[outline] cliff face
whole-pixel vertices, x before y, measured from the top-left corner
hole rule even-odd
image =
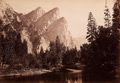
[[[0,0],[0,19],[4,22],[2,23],[7,24],[11,22],[11,20],[12,22],[15,17],[16,12],[4,1],[2,0]]]
[[[48,48],[50,42],[56,40],[56,36],[59,36],[61,41],[62,42],[68,47],[72,47],[71,45],[72,37],[70,33],[67,28],[68,28],[66,19],[64,17],[60,17],[59,12],[59,8],[55,8],[47,12],[46,12],[40,7],[39,7],[25,15],[21,14],[23,13],[18,13],[13,10],[11,6],[8,5],[5,1],[1,0],[0,1],[0,14],[1,26],[0,28],[2,28],[6,25],[9,24],[13,29],[16,33],[20,33],[22,41],[26,40],[28,48],[28,53],[33,53],[37,51],[38,52],[39,52],[41,47],[43,47],[44,50]]]
[[[60,41],[63,42],[66,46],[70,46],[70,43],[71,35],[69,31],[67,29],[68,25],[67,27],[67,22],[65,18],[63,17],[62,17],[58,19],[48,27],[47,31],[43,34],[46,35],[49,41],[55,41],[56,40],[56,36],[60,36],[58,37],[62,40]]]
[[[35,22],[35,24],[34,24],[36,29],[38,29],[40,34],[43,34],[50,25],[55,22],[55,19],[56,21],[59,17],[59,9],[57,8],[55,8],[51,10],[46,13]]]

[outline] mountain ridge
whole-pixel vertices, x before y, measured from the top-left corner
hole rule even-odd
[[[59,8],[56,7],[47,12],[46,12],[40,7],[39,7],[34,10],[33,10],[27,14],[18,13],[13,10],[11,6],[7,5],[5,5],[9,7],[4,8],[5,7],[1,7],[2,5],[0,7],[0,8],[4,10],[4,12],[8,11],[7,13],[3,13],[3,17],[4,15],[7,16],[3,19],[1,18],[5,23],[5,25],[10,24],[10,26],[14,28],[13,30],[17,31],[16,32],[16,33],[20,33],[22,40],[23,41],[25,40],[27,43],[28,49],[28,53],[34,53],[39,52],[41,47],[45,48],[43,49],[45,50],[49,48],[49,43],[56,40],[56,37],[59,36],[61,41],[68,47],[72,46],[70,44],[70,42],[72,37],[70,33],[67,28],[68,28],[67,21],[64,17],[60,17],[60,12]],[[4,5],[8,3],[2,2],[0,2]],[[0,0],[2,1],[4,0]],[[10,18],[11,17],[13,18]]]

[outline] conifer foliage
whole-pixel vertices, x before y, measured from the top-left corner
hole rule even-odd
[[[109,8],[108,10],[107,6],[105,6],[105,10],[104,15],[105,13],[105,19],[104,17],[105,22],[104,26],[98,26],[96,33],[94,37],[94,41],[91,41],[91,43],[87,44],[83,44],[83,46],[81,46],[81,62],[86,65],[84,69],[86,71],[91,72],[95,72],[93,73],[99,72],[101,74],[108,74],[115,73],[115,71],[117,67],[118,61],[117,62],[118,54],[119,37],[119,35],[118,31],[120,23],[119,18],[120,20],[119,15],[119,11],[120,9],[118,5],[119,1],[120,0],[116,0],[116,2],[113,9],[114,9],[113,20],[113,24],[112,26],[110,21],[110,17]],[[88,24],[91,25],[94,23],[88,21]],[[92,14],[89,14],[89,19],[91,15]],[[88,38],[88,42],[90,42],[90,38],[89,40]],[[89,32],[90,32],[89,28],[88,31]],[[91,32],[94,33],[94,31]]]
[[[107,5],[105,6],[104,15],[105,15],[104,18],[105,21],[104,24],[105,22],[104,27],[106,28],[111,27],[111,17],[109,9]]]
[[[89,14],[88,21],[87,30],[88,30],[86,38],[88,39],[88,42],[93,42],[95,40],[96,32],[96,22],[94,17],[91,11]]]

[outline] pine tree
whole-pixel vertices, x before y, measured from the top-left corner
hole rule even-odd
[[[22,50],[23,56],[27,54],[28,53],[27,42],[28,41],[24,40],[22,46]]]
[[[40,52],[40,54],[38,54],[38,59],[41,63],[43,66],[44,68],[46,63],[46,62],[45,58],[46,59],[45,53],[44,52],[43,47],[41,47]]]
[[[73,48],[74,48],[74,42],[72,36],[70,38],[70,47]]]
[[[56,38],[56,48],[57,58],[57,62],[58,64],[62,64],[63,52],[65,51],[65,47],[63,43],[60,42],[60,39],[58,35]]]
[[[3,46],[4,42],[4,37],[1,33],[0,35],[0,61],[1,67],[3,67],[4,59],[4,46],[3,48],[4,44]]]
[[[43,47],[41,47],[40,52],[41,57],[44,53]]]
[[[21,42],[21,37],[20,33],[19,33],[16,38],[15,46],[15,50],[18,57],[24,56],[23,55],[23,51],[22,53],[23,48],[22,41]]]
[[[60,40],[58,35],[56,38],[56,49],[57,55],[61,50],[61,46],[60,48],[61,45]]]
[[[0,18],[0,32],[3,26],[3,22]]]
[[[107,1],[106,3],[104,13],[105,15],[104,20],[105,20],[104,24],[105,22],[104,27],[106,28],[110,28],[111,26],[111,18],[109,9],[107,5]]]
[[[55,42],[50,42],[49,48],[50,47],[49,57],[50,63],[48,63],[52,66],[50,67],[54,67],[55,66],[57,61],[56,56],[57,55],[56,50],[56,46]]]
[[[96,34],[96,25],[97,27],[95,19],[93,16],[92,12],[89,13],[88,21],[87,30],[88,30],[86,38],[88,39],[88,42],[93,42],[95,40]]]

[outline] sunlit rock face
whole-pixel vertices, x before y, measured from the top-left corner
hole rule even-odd
[[[28,20],[32,22],[36,22],[41,16],[43,16],[44,13],[45,15],[45,11],[40,7],[39,7],[34,10],[25,15],[25,16]]]
[[[56,40],[56,36],[59,36],[61,41],[62,42],[66,45],[64,46],[71,47],[70,42],[72,39],[72,37],[70,33],[67,28],[68,28],[67,22],[65,18],[64,17],[60,17],[59,12],[59,8],[55,8],[45,13],[36,20],[36,23],[35,21],[32,23],[30,24],[34,25],[28,29],[32,28],[31,29],[30,31],[29,31],[31,35],[30,38],[31,36],[31,41],[36,41],[34,42],[33,43],[33,47],[35,51],[36,49],[38,53],[39,52],[41,47],[43,47],[44,50],[48,48],[49,46],[50,41],[54,41]],[[32,14],[34,13],[30,13]],[[33,15],[29,15],[31,16]]]
[[[67,27],[67,22],[65,18],[63,17],[60,18],[55,21],[55,22],[50,25],[45,33],[45,34],[47,37],[49,41],[55,41],[56,40],[56,36],[60,36],[58,37],[62,40],[60,41],[64,43],[64,45],[69,46],[70,46],[70,43],[71,35],[69,31],[67,29],[68,25]]]
[[[59,19],[59,9],[57,8],[55,8],[51,10],[46,13],[36,21],[35,26],[36,29],[38,29],[39,33],[42,34],[45,32],[48,27],[58,19]]]
[[[37,29],[40,34],[38,34],[42,36],[49,41],[55,41],[56,40],[56,36],[59,36],[61,41],[62,42],[63,42],[65,46],[70,47],[71,47],[70,42],[72,39],[72,37],[69,31],[68,32],[68,27],[66,19],[64,17],[60,17],[59,13],[59,9],[57,8],[55,8],[51,10],[46,13],[40,18],[38,20],[35,24],[35,28]]]
[[[69,31],[68,32],[68,27],[66,19],[64,17],[60,17],[60,15],[59,8],[55,8],[50,10],[51,11],[46,12],[40,7],[39,7],[32,11],[27,14],[18,13],[13,10],[11,6],[8,5],[5,1],[1,0],[0,1],[0,20],[2,20],[2,26],[6,26],[4,25],[10,24],[14,31],[15,31],[21,35],[21,40],[24,41],[24,39],[27,43],[28,49],[28,53],[32,53],[39,52],[41,47],[43,47],[44,50],[49,49],[49,43],[56,40],[56,36],[59,36],[60,40],[64,43],[64,45],[68,47],[72,47],[71,45],[72,37]],[[2,28],[4,27],[0,27]]]
[[[17,14],[10,5],[5,2],[4,0],[0,0],[0,20],[2,20],[4,25],[11,23],[15,18],[17,21],[21,21],[20,20]]]

